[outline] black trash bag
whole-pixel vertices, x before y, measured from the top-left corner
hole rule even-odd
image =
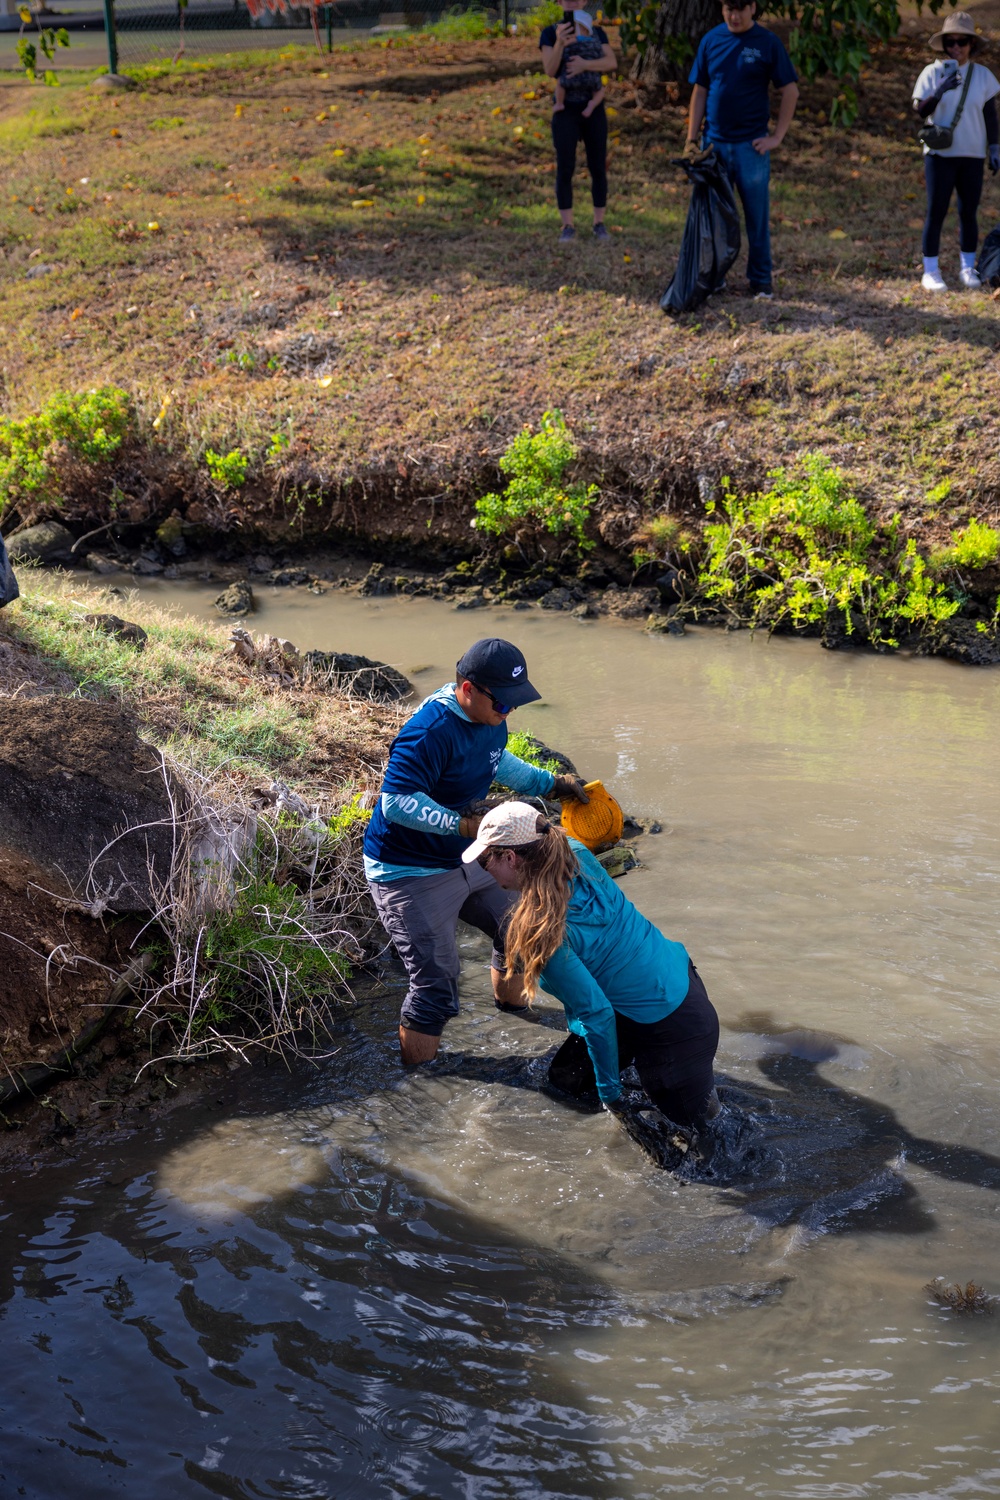
[[[692,194],[682,240],[677,268],[660,302],[661,308],[668,313],[677,314],[693,310],[721,287],[739,252],[740,246],[739,220],[731,183],[725,167],[713,150],[694,162],[678,158],[673,164],[683,167],[692,184]]]
[[[989,285],[993,287],[1000,287],[1000,225],[987,235],[982,247],[976,268],[979,276],[984,285]]]
[[[0,609],[19,597],[19,588],[2,536],[0,536]]]

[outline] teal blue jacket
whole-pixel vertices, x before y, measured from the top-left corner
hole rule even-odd
[[[614,1012],[645,1024],[657,1022],[678,1008],[686,997],[689,984],[689,955],[682,944],[669,940],[635,908],[586,847],[571,838],[570,843],[580,863],[567,913],[565,940],[541,970],[540,987],[561,1001],[566,1011],[569,1030],[585,1040],[595,1071],[599,1096],[608,1103],[622,1095]]]

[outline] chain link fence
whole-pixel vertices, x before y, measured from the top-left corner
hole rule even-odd
[[[324,51],[353,37],[372,32],[417,29],[449,16],[479,13],[491,22],[507,24],[529,0],[493,0],[492,5],[436,0],[337,0],[332,4],[271,10],[266,0],[198,0],[102,0],[79,0],[55,0],[58,12],[48,12],[38,18],[39,25],[66,27],[70,41],[69,50],[59,50],[58,68],[110,66],[109,71],[122,73],[171,60],[191,61],[203,57],[319,44]],[[15,29],[4,29],[4,5],[12,6],[15,0],[0,0],[0,67],[17,67]]]

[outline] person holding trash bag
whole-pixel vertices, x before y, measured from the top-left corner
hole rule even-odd
[[[571,1034],[550,1063],[549,1082],[559,1091],[577,1098],[594,1097],[628,1129],[631,1110],[624,1103],[620,1071],[633,1062],[649,1099],[675,1127],[682,1127],[698,1154],[712,1154],[704,1130],[720,1109],[714,1082],[713,1063],[719,1040],[719,1018],[683,945],[669,940],[634,907],[584,844],[569,838],[523,801],[508,801],[485,814],[475,841],[463,852],[463,861],[480,863],[503,889],[520,893],[506,929],[507,978],[518,975],[530,999],[539,985],[564,1005]]]
[[[983,284],[975,266],[978,241],[977,214],[983,188],[984,158],[988,158],[991,174],[1000,173],[1000,133],[996,101],[1000,85],[990,70],[972,58],[982,47],[970,15],[960,12],[947,16],[941,30],[929,39],[931,48],[946,55],[944,59],[927,65],[914,86],[913,107],[925,123],[918,134],[923,146],[928,207],[923,234],[923,290],[936,292],[948,290],[939,266],[940,236],[953,193],[957,195],[960,229],[960,282],[963,287],[974,290]]]
[[[581,780],[534,767],[507,751],[507,718],[514,709],[541,697],[528,678],[525,658],[514,644],[494,637],[477,641],[457,663],[456,679],[425,699],[393,741],[380,795],[364,837],[364,868],[375,907],[406,968],[409,984],[400,1014],[399,1041],[405,1066],[430,1061],[437,1053],[444,1026],[459,1011],[457,924],[460,917],[488,935],[493,942],[492,973],[495,1002],[500,1010],[528,1013],[519,979],[506,977],[503,931],[512,900],[484,870],[464,864],[461,856],[478,829],[479,817],[463,810],[486,796],[495,777],[524,794],[589,802]]]
[[[691,160],[699,155],[699,139],[705,126],[705,144],[714,146],[742,201],[748,242],[747,276],[752,296],[767,298],[773,296],[769,209],[770,153],[782,143],[792,120],[798,99],[797,74],[780,39],[756,23],[756,1],[722,0],[723,23],[709,31],[701,41],[688,79],[693,85],[685,155]],[[779,115],[774,130],[770,131],[770,84],[780,91]]]
[[[724,285],[726,276],[737,258],[740,247],[739,217],[728,174],[712,149],[695,160],[679,162],[692,184],[692,194],[682,240],[677,268],[661,299],[660,306],[664,312],[676,314],[693,310]]]
[[[592,81],[596,77],[600,88],[600,75],[617,71],[618,61],[605,33],[585,10],[573,10],[573,25],[565,21],[542,29],[539,44],[545,73],[552,78],[565,77],[564,107],[553,111],[551,133],[556,154],[556,198],[562,224],[559,241],[571,241],[576,235],[573,219],[573,178],[578,144],[582,139],[591,180],[594,237],[604,239],[609,237],[604,221],[607,198],[607,117],[603,100],[587,112],[596,91]]]

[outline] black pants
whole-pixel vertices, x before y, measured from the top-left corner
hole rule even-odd
[[[923,256],[933,257],[939,254],[941,232],[953,192],[957,193],[960,228],[960,250],[974,253],[978,244],[977,212],[981,197],[984,177],[984,162],[982,158],[940,156],[932,153],[924,157],[927,192],[927,214],[923,235]]]
[[[719,1020],[693,963],[689,967],[689,992],[680,1006],[663,1020],[649,1024],[638,1023],[615,1011],[620,1066],[622,1070],[634,1062],[642,1084],[653,1103],[676,1125],[694,1126],[704,1119],[706,1106],[714,1086],[713,1063],[719,1040]],[[596,1079],[585,1041],[571,1034],[550,1063],[549,1080],[554,1087],[576,1098],[596,1096]]]
[[[552,136],[557,158],[556,189],[557,206],[563,211],[573,207],[572,181],[575,169],[578,141],[583,140],[591,183],[592,200],[595,208],[604,208],[607,201],[607,180],[606,157],[608,126],[603,102],[587,118],[582,115],[582,106],[567,105],[552,116]]]

